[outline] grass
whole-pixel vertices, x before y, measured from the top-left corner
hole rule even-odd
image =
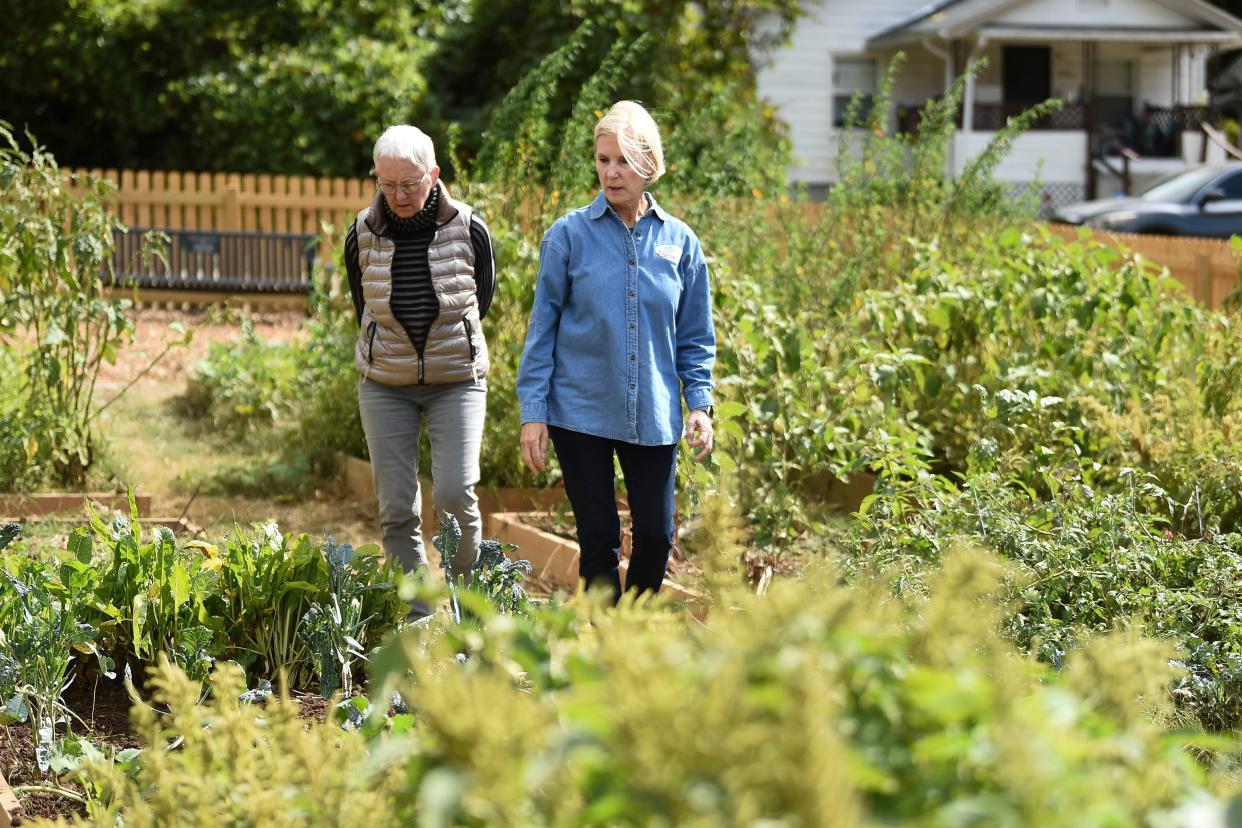
[[[334,535],[338,541],[356,545],[379,542],[375,505],[350,499],[334,490],[325,490],[298,501],[239,497],[195,496],[193,483],[222,463],[242,463],[255,456],[251,446],[234,444],[203,433],[175,413],[170,401],[184,391],[184,380],[173,383],[149,380],[138,383],[102,416],[102,426],[109,440],[104,466],[114,485],[132,485],[137,492],[152,496],[151,516],[162,518],[184,516],[212,537],[229,531],[235,523],[275,520],[284,531],[303,531],[316,535]],[[40,536],[52,542],[63,538],[74,524],[59,520],[39,527],[32,524],[27,537]]]

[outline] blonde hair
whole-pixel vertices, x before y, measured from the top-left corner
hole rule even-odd
[[[614,104],[595,126],[594,139],[598,140],[601,135],[615,135],[622,153],[630,167],[650,183],[657,181],[665,172],[664,157],[659,127],[646,109],[636,101],[624,100]]]
[[[436,166],[436,160],[433,142],[424,132],[415,126],[402,124],[388,127],[375,143],[373,150],[373,162],[378,165],[379,158],[385,158],[410,161],[426,173]]]

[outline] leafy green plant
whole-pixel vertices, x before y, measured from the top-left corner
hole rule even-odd
[[[0,316],[0,367],[7,373],[15,362],[21,376],[20,391],[6,391],[0,409],[5,447],[0,453],[7,474],[0,487],[6,489],[47,481],[80,487],[98,453],[101,436],[96,429],[97,416],[123,394],[128,385],[104,403],[95,396],[102,366],[115,362],[118,351],[131,341],[130,299],[109,297],[104,290],[113,268],[114,232],[126,229],[109,210],[112,184],[89,176],[65,177],[50,152],[36,144],[26,151],[8,124],[0,121],[0,187],[6,194],[0,205],[0,301],[6,309]],[[184,330],[177,330],[185,338],[171,343],[152,363],[189,338]],[[6,375],[0,388],[17,384]],[[24,469],[12,459],[24,457]],[[146,247],[138,255],[151,255]]]
[[[298,716],[299,704],[286,694],[260,705],[239,701],[246,688],[243,672],[235,665],[221,662],[210,677],[210,694],[203,701],[201,685],[164,660],[147,681],[152,699],[133,708],[133,725],[146,746],[134,770],[123,763],[90,762],[81,766],[91,785],[99,790],[98,805],[84,818],[74,817],[71,824],[113,826],[121,819],[126,825],[153,828],[160,825],[299,826],[310,824],[351,824],[365,814],[368,825],[395,826],[402,824],[391,815],[387,801],[396,781],[373,778],[364,769],[366,746],[362,739],[331,724],[309,724]]]
[[[396,566],[385,561],[374,546],[355,551],[328,540],[320,547],[304,534],[284,536],[273,523],[267,523],[252,536],[237,529],[222,552],[210,546],[206,553],[221,556],[221,605],[216,613],[227,620],[223,633],[230,657],[247,667],[252,675],[282,676],[291,687],[306,687],[323,666],[318,651],[307,642],[303,620],[313,607],[324,608],[343,601],[348,606],[356,598],[361,617],[369,620],[359,628],[351,627],[352,633],[365,647],[372,647],[387,634],[404,614],[404,606],[396,593]]]
[[[75,678],[70,671],[75,652],[93,653],[101,673],[114,678],[112,661],[96,649],[97,632],[92,626],[79,620],[78,607],[83,603],[85,580],[71,575],[62,582],[38,559],[9,559],[0,571],[0,617],[5,622],[0,628],[0,698],[3,702],[0,720],[29,722],[36,745],[36,760],[40,770],[47,772],[59,724],[69,728],[72,713],[63,701],[63,694]],[[16,536],[15,524],[8,524],[0,532],[0,551]]]
[[[253,323],[247,318],[241,321],[241,340],[231,345],[212,343],[207,357],[196,365],[194,380],[188,384],[186,393],[176,401],[176,409],[184,415],[201,422],[211,434],[237,441],[268,430],[272,424],[288,416],[296,386],[296,348],[281,344],[268,344],[255,335]]]
[[[366,614],[365,594],[384,589],[389,596],[395,593],[391,583],[376,583],[373,576],[379,567],[374,558],[358,555],[350,544],[337,544],[330,536],[322,547],[322,556],[327,566],[327,587],[324,595],[313,602],[301,619],[299,634],[310,649],[321,693],[325,697],[330,697],[339,690],[347,699],[354,693],[353,666],[356,660],[366,661],[367,656],[363,642],[367,640],[368,627],[377,617],[377,613]]]
[[[767,820],[822,825],[1142,824],[1196,803],[1219,815],[1226,809],[1208,790],[1228,791],[1228,781],[1190,760],[1187,744],[1220,755],[1224,769],[1235,742],[1190,731],[1170,732],[1150,716],[1168,708],[1169,648],[1127,633],[1100,637],[1073,655],[1061,673],[1042,667],[998,637],[1003,570],[987,557],[962,550],[930,584],[930,599],[915,610],[890,597],[880,581],[843,587],[832,570],[817,567],[799,579],[777,579],[763,597],[725,583],[706,620],[626,603],[618,612],[594,612],[585,601],[569,606],[541,606],[509,623],[431,632],[410,628],[377,658],[370,706],[384,703],[393,684],[415,702],[415,726],[407,736],[377,733],[383,777],[403,780],[392,805],[401,820],[435,809],[452,825],[647,824],[706,825]]]
[[[1004,619],[1004,630],[1018,645],[1061,668],[1089,636],[1131,624],[1177,648],[1175,657],[1182,670],[1170,686],[1179,710],[1214,730],[1230,730],[1242,715],[1238,701],[1242,688],[1242,620],[1238,612],[1242,571],[1242,537],[1235,534],[1190,539],[1172,531],[1182,508],[1151,476],[1130,469],[1123,492],[1103,492],[1091,486],[1072,468],[1049,474],[1047,481],[1054,494],[1045,498],[981,458],[980,465],[958,485],[930,478],[908,484],[905,496],[915,510],[894,510],[895,496],[878,496],[868,506],[846,551],[850,571],[859,574],[882,573],[904,597],[918,605],[927,580],[935,572],[944,550],[962,541],[989,547],[1012,562],[1011,609]]]
[[[81,787],[81,794],[62,785],[48,786],[21,785],[14,789],[16,793],[25,794],[37,792],[52,793],[82,804],[88,816],[96,816],[106,811],[106,802],[112,793],[105,777],[112,774],[132,779],[138,775],[143,751],[139,748],[126,748],[117,750],[107,745],[97,745],[83,735],[72,734],[54,744],[49,763],[51,773],[59,780],[68,780]]]
[[[102,561],[93,608],[103,620],[99,624],[100,634],[110,643],[119,658],[151,664],[161,652],[199,680],[205,677],[221,644],[213,640],[221,622],[210,613],[210,603],[219,592],[219,565],[191,548],[179,548],[171,530],[158,526],[145,541],[132,494],[130,517],[119,516],[106,524],[98,513],[90,509],[93,536],[76,529],[70,540],[89,558],[94,543],[100,543]]]
[[[251,705],[238,666],[218,665],[207,704],[200,704],[200,687],[167,661],[152,675],[153,703],[135,706],[135,723],[150,747],[179,743],[179,750],[146,750],[133,774],[106,764],[86,768],[102,798],[89,824],[293,824],[340,817],[342,807],[366,807],[383,824],[409,824],[424,818],[455,825],[671,824],[704,825],[765,820],[818,825],[1045,825],[1190,824],[1190,813],[1222,821],[1235,790],[1237,739],[1171,727],[1169,688],[1179,672],[1168,645],[1125,629],[1085,637],[1057,671],[1017,649],[999,633],[1010,611],[1007,566],[973,549],[959,548],[946,553],[919,601],[893,595],[889,580],[865,578],[848,585],[828,564],[810,568],[799,578],[779,579],[758,596],[724,566],[715,574],[712,602],[704,619],[646,599],[626,599],[618,609],[601,609],[585,599],[536,606],[501,623],[407,628],[372,658],[369,699],[348,702],[362,733],[301,721],[288,697]],[[703,533],[706,558],[728,557],[735,533],[719,508]]]
[[[529,611],[530,599],[522,585],[533,569],[529,561],[511,559],[510,554],[517,550],[517,545],[486,539],[481,542],[479,559],[472,571],[468,587],[471,592],[483,597],[491,608],[501,614],[520,614]]]
[[[471,570],[468,578],[453,578],[452,562],[458,551],[461,537],[460,525],[454,516],[446,512],[441,514],[439,528],[432,542],[439,553],[444,580],[448,587],[452,614],[455,622],[463,621],[463,603],[468,612],[475,613],[481,604],[494,613],[507,614],[523,613],[529,608],[529,599],[521,585],[531,571],[531,562],[523,560],[511,560],[507,554],[516,550],[516,545],[486,539],[481,542],[479,556]]]

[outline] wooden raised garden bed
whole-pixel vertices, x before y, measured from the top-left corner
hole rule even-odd
[[[547,513],[515,512],[498,512],[490,515],[486,527],[486,536],[518,546],[516,556],[531,562],[533,570],[532,575],[539,580],[573,591],[579,587],[579,563],[580,548],[576,542],[532,525],[532,519]],[[699,604],[703,596],[695,590],[666,578],[660,593],[676,600]],[[623,536],[620,566],[621,579],[624,584],[628,567],[628,553],[629,535],[627,531]]]
[[[126,493],[108,492],[106,493],[38,493],[23,495],[0,495],[0,516],[27,517],[65,512],[75,512],[82,513],[87,503],[95,504],[109,510],[119,510],[128,514],[129,508],[129,499]],[[149,514],[151,499],[150,495],[135,495],[135,502],[139,515],[144,517]]]
[[[480,486],[476,486],[480,509],[486,529],[488,517],[494,513],[552,509],[565,500],[563,489],[499,487]],[[349,455],[341,454],[341,463],[343,484],[350,495],[360,500],[371,501],[376,499],[372,467],[369,461]],[[432,531],[437,524],[431,493],[431,481],[425,478],[421,480],[423,526]]]
[[[0,828],[9,828],[23,824],[24,814],[20,803],[12,790],[5,781],[4,777],[0,774]]]

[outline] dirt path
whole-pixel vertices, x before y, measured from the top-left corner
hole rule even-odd
[[[184,517],[216,536],[238,524],[275,519],[284,531],[302,531],[358,545],[379,542],[374,504],[354,500],[341,494],[335,481],[328,481],[311,496],[298,500],[195,496],[195,480],[217,463],[244,462],[256,455],[244,448],[227,446],[195,434],[193,426],[173,413],[170,401],[183,393],[196,363],[205,358],[212,344],[238,342],[242,337],[240,321],[211,321],[205,312],[152,309],[134,310],[135,339],[101,375],[97,393],[103,402],[142,375],[103,416],[115,465],[121,469],[121,480],[152,496],[152,517]],[[256,335],[268,342],[287,342],[301,335],[302,313],[248,313]],[[175,323],[195,332],[189,345],[174,348],[147,371],[150,361],[181,336],[170,328]]]
[[[169,343],[180,339],[180,335],[169,329],[175,323],[195,332],[189,346],[172,349],[139,383],[155,387],[178,383],[182,388],[195,363],[205,358],[212,344],[241,341],[240,321],[209,321],[209,315],[203,311],[178,311],[148,308],[141,308],[130,313],[135,325],[135,342],[119,353],[116,364],[104,366],[98,385],[103,392],[119,389],[141,372]],[[299,336],[299,328],[305,317],[299,313],[254,313],[247,315],[253,322],[256,335],[268,342],[287,342]]]

